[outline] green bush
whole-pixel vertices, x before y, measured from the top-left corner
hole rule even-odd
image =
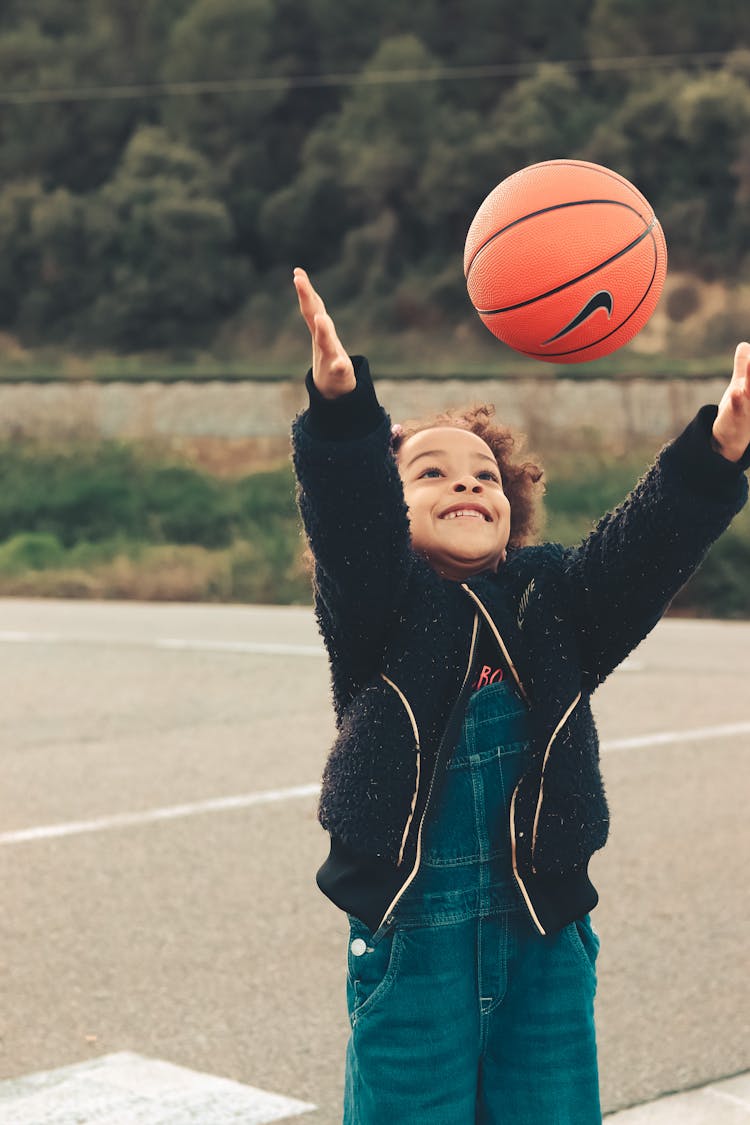
[[[244,521],[232,487],[192,467],[149,460],[133,446],[112,442],[49,451],[13,442],[0,447],[0,474],[4,482],[0,498],[0,540],[20,531],[46,532],[57,536],[62,544],[68,547],[82,541],[99,542],[123,535],[129,539],[157,543],[194,543],[209,547],[228,546]]]
[[[545,504],[547,520],[544,538],[573,544],[579,540],[601,516],[621,502],[632,488],[649,463],[652,453],[630,454],[626,459],[614,459],[601,456],[573,455],[544,462],[546,483]]]
[[[673,608],[680,612],[689,612],[697,615],[721,618],[750,619],[750,587],[746,578],[750,572],[750,515],[745,509],[735,520],[731,528],[712,547],[703,563],[693,577],[673,601]]]
[[[291,465],[236,480],[219,479],[196,468],[124,443],[106,442],[52,449],[16,442],[0,445],[0,471],[4,480],[0,503],[0,587],[3,593],[40,593],[75,596],[185,598],[294,603],[309,601],[309,583],[299,561],[302,552]]]
[[[58,538],[54,534],[32,532],[15,535],[6,542],[0,545],[0,574],[17,574],[25,570],[40,570],[58,567],[64,563],[66,553]]]
[[[622,501],[637,481],[649,462],[649,455],[633,456],[617,461],[583,457],[568,459],[552,468],[545,498],[547,519],[543,538],[571,545],[579,543],[601,516]],[[680,613],[721,618],[750,618],[750,590],[746,577],[750,569],[750,510],[746,507],[735,519],[732,525],[711,548],[698,570],[672,601],[671,609]]]

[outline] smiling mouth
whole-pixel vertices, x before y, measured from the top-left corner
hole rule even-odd
[[[473,520],[477,522],[491,522],[488,517],[485,516],[480,512],[472,510],[473,511],[461,512],[450,512],[440,518],[443,520],[457,520],[461,519],[466,520]]]

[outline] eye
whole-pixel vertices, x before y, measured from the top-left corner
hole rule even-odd
[[[499,484],[500,480],[499,476],[491,470],[482,470],[477,473],[477,477],[488,476],[494,481]],[[423,470],[418,479],[432,473],[437,473],[442,475],[442,471],[439,467],[434,466]]]

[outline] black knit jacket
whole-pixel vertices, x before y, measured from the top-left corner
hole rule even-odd
[[[298,506],[315,560],[314,595],[316,617],[329,654],[337,735],[324,769],[318,812],[319,822],[346,851],[379,872],[382,898],[376,913],[387,924],[419,866],[422,822],[433,810],[477,668],[479,632],[493,640],[511,668],[528,705],[532,733],[530,762],[514,793],[509,811],[514,873],[533,923],[541,933],[552,933],[593,908],[599,899],[586,871],[591,856],[608,839],[609,815],[599,766],[598,739],[590,706],[591,694],[650,631],[716,539],[747,500],[750,447],[737,465],[712,450],[710,437],[717,406],[704,406],[679,437],[666,445],[623,503],[604,517],[578,547],[551,544],[509,549],[504,564],[460,582],[442,578],[411,548],[407,508],[390,438],[390,418],[377,400],[366,359],[354,356],[357,387],[350,393],[331,400],[321,397],[308,371],[309,407],[293,419],[292,440]],[[321,884],[343,910],[349,904]]]

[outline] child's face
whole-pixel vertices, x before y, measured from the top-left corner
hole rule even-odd
[[[404,441],[398,450],[397,461],[409,514],[412,546],[446,579],[461,580],[489,569],[494,572],[505,558],[510,529],[510,504],[503,490],[499,468],[490,448],[477,434],[455,427],[441,426],[423,430]],[[475,515],[447,516],[448,509],[479,506],[481,512]]]

